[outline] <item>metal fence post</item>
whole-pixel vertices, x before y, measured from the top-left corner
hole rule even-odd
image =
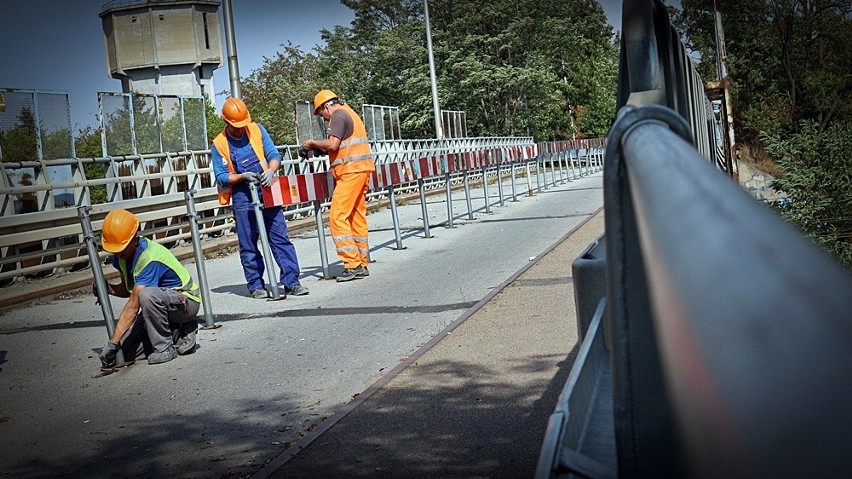
[[[468,212],[468,220],[474,220],[475,218],[473,212],[469,180],[469,174],[466,168],[463,173],[463,181],[465,193],[467,210]]]
[[[251,194],[259,235],[263,250],[264,262],[267,272],[267,276],[272,296],[267,300],[273,300],[286,299],[286,294],[281,296],[278,285],[278,281],[275,277],[275,263],[273,259],[266,229],[262,207],[257,190],[255,181],[250,181],[249,188]]]
[[[447,228],[453,228],[453,207],[452,202],[451,179],[451,175],[448,171],[445,175],[445,187],[447,203],[447,214],[448,212]]]
[[[97,286],[97,293],[98,299],[106,325],[108,333],[108,338],[110,340],[115,330],[115,320],[111,304],[109,298],[107,283],[100,264],[97,245],[95,243],[91,222],[90,214],[91,210],[91,206],[79,206],[77,209],[91,265],[95,283]],[[116,367],[120,367],[125,365],[125,360],[122,349],[119,346],[116,358]]]
[[[499,204],[501,207],[505,206],[505,199],[502,178],[501,167],[498,162],[497,169],[497,180],[498,190]]]
[[[425,188],[425,182],[422,178],[418,178],[418,187],[420,198],[423,220],[424,234],[424,238],[430,238],[434,237],[430,234],[430,228],[428,216],[428,209],[426,201]]]
[[[204,309],[205,323],[205,329],[210,329],[215,328],[214,320],[212,312],[212,304],[209,291],[209,285],[207,279],[205,262],[201,244],[198,223],[198,216],[195,205],[194,198],[197,190],[193,189],[184,192],[192,238],[193,247],[202,299],[202,305]]]
[[[325,239],[324,229],[322,221],[321,202],[320,200],[313,200],[315,219],[319,244],[320,256],[323,274],[323,279],[331,279],[332,277],[329,270],[329,263],[327,255],[327,247]]]
[[[396,250],[406,249],[405,248],[402,243],[402,239],[400,229],[400,221],[396,201],[395,188],[393,184],[388,187],[388,193],[391,210],[393,224],[396,244]]]
[[[491,213],[489,201],[489,192],[487,174],[487,167],[483,166],[481,169],[482,180],[483,186],[485,206],[485,212],[489,214]]]
[[[516,162],[512,161],[510,164],[511,168],[511,178],[512,202],[518,202],[517,196],[516,187]]]

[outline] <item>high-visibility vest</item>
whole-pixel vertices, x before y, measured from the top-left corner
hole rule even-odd
[[[200,289],[194,282],[188,271],[176,258],[168,249],[156,242],[140,238],[140,242],[144,240],[148,243],[146,249],[142,252],[137,261],[132,274],[127,269],[128,260],[118,259],[119,268],[124,278],[124,283],[129,294],[135,285],[135,276],[142,272],[147,265],[153,261],[161,263],[175,272],[181,282],[180,286],[171,288],[180,292],[191,299],[201,304]]]
[[[376,170],[371,151],[368,138],[364,124],[360,117],[345,103],[341,107],[352,118],[353,124],[353,134],[347,138],[341,140],[339,149],[335,152],[329,152],[329,157],[334,176],[338,177],[344,174],[369,171],[367,172],[371,172]]]
[[[267,168],[267,162],[265,157],[261,131],[259,126],[253,122],[248,124],[245,131],[248,136],[249,142],[265,171]],[[213,144],[222,157],[224,162],[228,169],[229,173],[235,173],[233,162],[231,158],[229,145],[225,130],[224,130],[213,140]],[[220,205],[227,205],[231,203],[232,188],[230,184],[222,185],[217,182],[218,201]]]

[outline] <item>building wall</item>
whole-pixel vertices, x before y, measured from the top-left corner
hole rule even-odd
[[[107,4],[100,15],[102,19],[108,72],[111,77],[122,80],[122,92],[168,95],[188,95],[213,94],[212,74],[214,69],[222,65],[222,41],[219,16],[219,1],[126,1]]]

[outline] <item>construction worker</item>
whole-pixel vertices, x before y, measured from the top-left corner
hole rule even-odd
[[[228,98],[222,108],[222,117],[226,123],[225,129],[214,139],[211,151],[214,174],[220,189],[220,204],[232,204],[237,230],[240,256],[250,298],[266,299],[269,295],[264,280],[265,264],[258,246],[259,231],[249,188],[256,187],[260,196],[260,186],[269,186],[280,165],[281,157],[264,127],[252,121],[250,113],[243,101],[237,98]],[[302,296],[309,293],[308,289],[299,282],[300,270],[295,248],[289,237],[286,223],[281,206],[276,206],[262,209],[264,225],[272,254],[280,269],[280,282],[284,295]]]
[[[369,276],[368,263],[368,227],[366,215],[366,195],[371,174],[376,170],[363,120],[331,90],[321,90],[314,96],[314,115],[321,115],[328,124],[327,138],[323,140],[306,140],[301,147],[308,150],[319,149],[327,152],[329,156],[333,175],[336,183],[332,197],[329,220],[331,233],[339,257],[344,266],[343,273],[336,278],[338,282],[352,280]]]
[[[126,358],[138,358],[147,356],[148,364],[157,364],[170,361],[178,355],[190,354],[195,348],[198,323],[196,318],[201,302],[199,288],[186,269],[169,250],[159,244],[138,235],[139,221],[135,215],[125,209],[116,209],[108,213],[104,220],[101,239],[103,250],[114,254],[112,260],[113,266],[121,272],[119,284],[108,283],[108,294],[128,299],[119,316],[111,337],[99,356],[103,368],[109,368],[115,365],[117,353],[120,347]]]

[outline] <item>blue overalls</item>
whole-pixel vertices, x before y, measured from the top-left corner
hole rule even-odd
[[[258,247],[259,231],[249,188],[251,183],[242,182],[231,185],[232,191],[232,207],[237,229],[240,257],[249,293],[265,286],[264,276],[265,270],[264,260]],[[264,223],[272,254],[281,271],[279,282],[290,290],[300,284],[299,280],[300,270],[295,249],[289,237],[286,222],[281,207],[262,208]],[[246,133],[241,139],[227,138],[235,173],[250,171],[262,174],[263,168],[257,155],[250,144]],[[215,148],[211,148],[214,166],[218,177],[223,164],[223,158]],[[263,129],[264,143],[271,142]],[[260,198],[260,185],[255,183]]]

